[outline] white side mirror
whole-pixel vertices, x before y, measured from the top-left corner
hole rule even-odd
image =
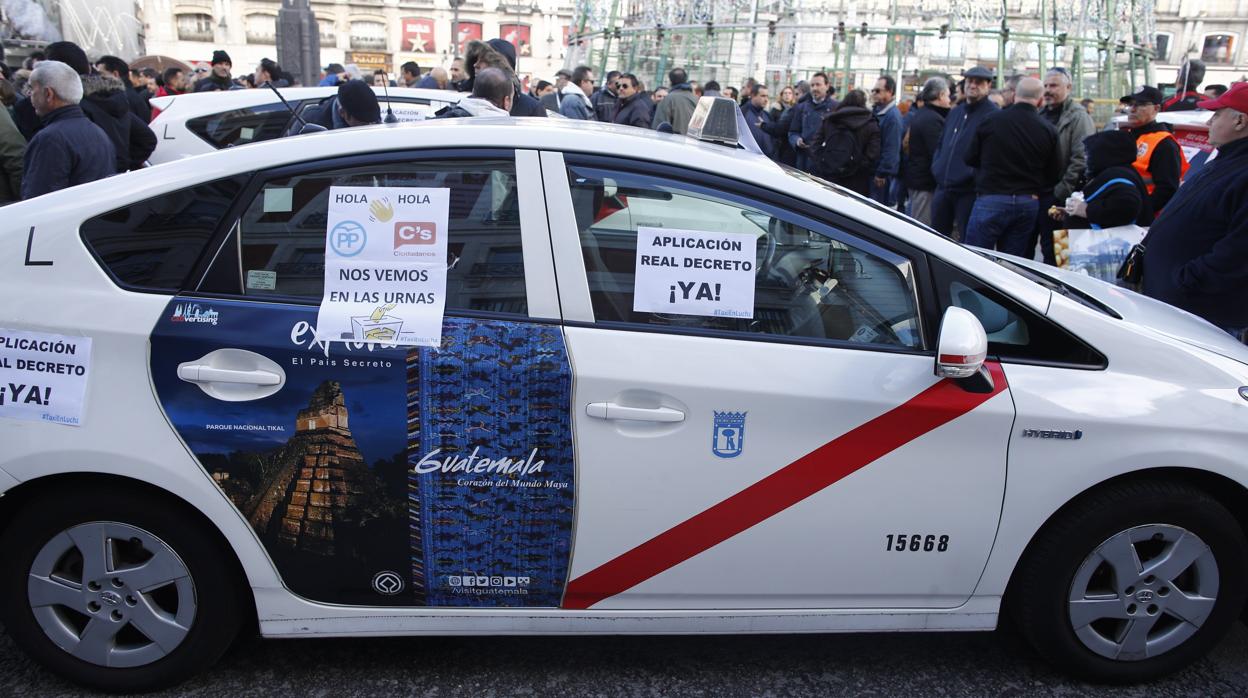
[[[974,314],[963,308],[951,306],[945,311],[939,331],[935,369],[935,376],[956,379],[971,377],[979,372],[985,360],[987,352],[987,336],[981,323]]]

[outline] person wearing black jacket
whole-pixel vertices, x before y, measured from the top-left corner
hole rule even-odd
[[[131,111],[142,123],[147,124],[151,119],[151,110],[145,88],[135,89],[131,83],[131,74],[128,64],[123,60],[115,56],[106,55],[99,58],[96,62],[96,70],[103,75],[118,79],[121,83]]]
[[[639,90],[639,82],[634,74],[628,73],[617,76],[617,105],[613,123],[649,129],[652,119],[652,111],[650,98]]]
[[[1054,188],[1063,171],[1056,128],[1037,113],[1043,101],[1043,86],[1039,79],[1027,77],[1018,82],[1014,104],[987,117],[977,129],[964,158],[965,165],[975,169],[976,198],[963,241],[970,245],[1028,257],[1027,245],[1038,213],[1040,194]]]
[[[546,110],[540,101],[524,92],[515,76],[516,64],[516,55],[514,45],[502,39],[492,39],[487,42],[474,40],[467,43],[464,65],[468,77],[459,87],[460,91],[472,92],[478,68],[492,67],[500,69],[510,76],[515,87],[510,114],[516,117],[526,116],[546,117]]]
[[[989,116],[999,109],[988,97],[994,74],[983,66],[975,66],[964,72],[964,99],[952,108],[944,123],[940,145],[933,156],[932,172],[937,184],[932,203],[932,227],[944,235],[952,237],[956,228],[964,240],[975,199],[975,181],[973,169],[965,164],[964,157],[978,126]]]
[[[1090,178],[1083,190],[1084,200],[1074,204],[1072,216],[1066,218],[1068,228],[1104,228],[1135,224],[1145,227],[1151,226],[1153,214],[1146,187],[1132,165],[1136,155],[1135,141],[1128,132],[1115,130],[1098,132],[1084,139],[1087,173]],[[1064,217],[1057,208],[1058,215],[1052,216],[1060,221]]]
[[[855,89],[850,91],[834,110],[825,117],[816,139],[811,158],[815,174],[864,196],[869,196],[870,184],[881,157],[881,130],[873,112],[867,107],[865,92]],[[856,146],[855,161],[849,171],[838,174],[821,171],[824,163],[819,151],[836,138],[835,131],[845,131],[851,133]]]
[[[1186,180],[1154,223],[1144,241],[1143,292],[1150,297],[1169,303],[1206,319],[1243,341],[1248,322],[1248,83],[1238,83],[1219,99],[1199,102],[1199,107],[1215,111],[1209,123],[1208,143],[1218,148],[1217,156]]]
[[[211,62],[211,71],[208,76],[201,79],[195,84],[193,92],[227,91],[234,88],[233,80],[231,74],[232,62],[227,52],[223,50],[215,50]]]
[[[115,167],[117,172],[140,169],[156,147],[157,139],[150,128],[132,113],[122,80],[99,74],[82,76],[83,96],[80,106],[85,115],[107,134],[115,149]]]
[[[916,110],[910,122],[908,137],[908,149],[902,174],[904,184],[908,191],[909,207],[908,212],[911,217],[927,225],[931,225],[931,205],[937,183],[932,173],[932,164],[935,153],[940,144],[945,119],[950,111],[950,93],[948,84],[943,78],[933,77],[926,82],[919,96],[924,105]]]
[[[1159,214],[1177,190],[1186,168],[1186,161],[1169,125],[1158,123],[1156,119],[1163,97],[1161,91],[1145,84],[1135,93],[1121,98],[1128,103],[1127,120],[1129,131],[1136,139],[1138,154],[1134,165],[1150,191],[1151,202],[1155,213]]]

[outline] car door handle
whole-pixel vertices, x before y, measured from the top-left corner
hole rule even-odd
[[[615,403],[600,402],[587,404],[586,412],[589,416],[602,419],[642,421],[670,423],[684,421],[685,413],[679,410],[665,407],[649,408],[632,407],[620,405]]]
[[[239,370],[218,368],[197,364],[183,364],[178,367],[178,377],[183,380],[196,383],[218,383],[265,386],[278,385],[282,380],[281,376],[265,370]]]

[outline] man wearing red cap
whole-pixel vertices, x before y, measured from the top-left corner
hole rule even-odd
[[[1218,148],[1216,155],[1192,176],[1188,177],[1151,228],[1145,240],[1143,290],[1145,294],[1196,314],[1221,327],[1243,341],[1248,327],[1248,83],[1238,83],[1218,99],[1202,101],[1198,107],[1215,111],[1209,123],[1208,143]]]

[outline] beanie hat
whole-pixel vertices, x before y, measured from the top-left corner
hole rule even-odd
[[[487,44],[506,58],[514,73],[517,63],[515,46],[511,42],[499,38],[488,40]]]
[[[380,123],[381,119],[379,103],[373,89],[363,81],[358,79],[344,82],[339,86],[337,100],[344,111],[355,119],[369,124]]]
[[[214,65],[221,63],[230,63],[232,66],[232,60],[226,51],[222,50],[215,50],[212,57],[211,64]]]
[[[90,71],[90,63],[84,50],[75,43],[67,41],[58,41],[47,45],[45,52],[47,60],[59,61],[68,65],[80,75],[87,75]]]

